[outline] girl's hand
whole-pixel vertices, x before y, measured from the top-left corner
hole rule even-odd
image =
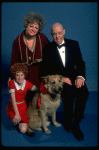
[[[18,124],[21,120],[21,116],[18,114],[16,114],[12,120],[12,121],[14,124]]]

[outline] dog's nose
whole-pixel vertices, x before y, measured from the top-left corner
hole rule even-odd
[[[60,86],[58,90],[60,93],[62,90],[62,88]]]

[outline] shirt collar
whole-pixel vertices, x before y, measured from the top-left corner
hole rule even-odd
[[[21,90],[19,89],[24,90],[26,82],[26,80],[24,78],[22,85],[22,87],[20,88],[17,82],[14,80],[15,86],[17,90]]]

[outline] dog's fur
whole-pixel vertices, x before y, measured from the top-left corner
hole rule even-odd
[[[27,110],[27,114],[29,123],[27,129],[28,136],[30,133],[31,135],[32,130],[38,130],[38,131],[42,130],[42,127],[46,133],[51,133],[51,131],[46,127],[48,126],[50,122],[48,120],[48,116],[52,116],[52,123],[57,127],[61,126],[61,124],[57,123],[56,120],[56,111],[60,104],[60,95],[63,88],[63,86],[62,77],[58,75],[50,75],[52,76],[47,76],[43,78],[45,80],[45,84],[44,87],[49,90],[48,91],[46,94],[42,93],[40,93],[41,101],[41,103],[39,109],[37,108],[37,104],[39,93],[36,93],[29,105],[28,109]]]

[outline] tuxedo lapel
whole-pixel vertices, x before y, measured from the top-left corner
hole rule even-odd
[[[64,67],[61,57],[57,48],[56,49],[56,57],[57,61],[60,61],[58,62],[61,67]]]
[[[69,53],[69,45],[66,39],[64,39],[65,41],[65,67],[66,67],[68,63]]]

